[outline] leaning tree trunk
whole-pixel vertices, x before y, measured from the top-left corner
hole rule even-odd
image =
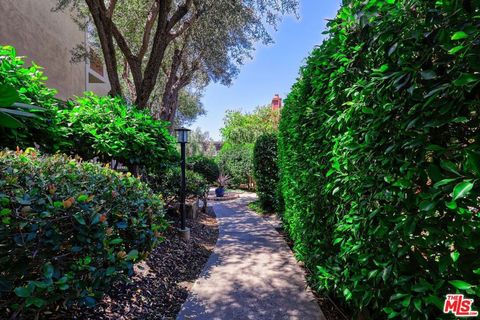
[[[112,96],[122,96],[120,81],[117,69],[117,62],[114,42],[112,35],[112,26],[110,20],[106,19],[102,12],[106,11],[103,1],[93,0],[86,0],[86,2],[93,19],[101,45],[104,58],[111,89],[109,94]]]

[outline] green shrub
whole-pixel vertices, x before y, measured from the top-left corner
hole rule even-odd
[[[69,103],[67,108],[59,110],[55,125],[63,130],[63,136],[56,150],[63,152],[80,156],[85,159],[92,159],[96,157],[105,162],[115,159],[126,165],[132,170],[133,166],[144,165],[154,166],[169,159],[175,152],[174,138],[168,132],[168,122],[156,120],[147,112],[139,110],[134,106],[128,106],[122,98],[99,97],[92,93],[85,93],[85,96]]]
[[[23,58],[17,56],[14,48],[8,46],[0,48],[0,85],[8,85],[14,87],[19,93],[18,102],[42,107],[46,109],[42,114],[43,121],[36,118],[21,119],[27,126],[14,129],[0,128],[1,140],[0,147],[25,148],[38,145],[42,151],[51,153],[60,152],[72,155],[79,155],[84,159],[90,160],[96,158],[103,162],[107,162],[114,159],[127,166],[132,173],[139,174],[141,167],[148,166],[161,170],[164,163],[172,161],[176,155],[174,139],[168,131],[168,122],[156,120],[145,110],[139,110],[134,106],[128,105],[122,98],[99,97],[92,93],[87,93],[82,97],[66,103],[60,103],[54,98],[56,91],[46,87],[44,83],[46,79],[41,71],[41,67],[34,64],[30,68],[25,68]]]
[[[220,174],[218,165],[213,158],[208,157],[199,155],[200,156],[195,156],[187,159],[187,168],[197,173],[202,175],[210,184],[214,183]]]
[[[440,315],[445,294],[459,292],[471,298],[480,297],[480,262],[478,258],[480,235],[479,198],[480,194],[479,91],[480,78],[478,13],[480,9],[478,1],[350,1],[340,9],[337,17],[329,23],[329,39],[313,51],[285,103],[280,125],[279,147],[281,186],[285,204],[285,223],[295,243],[296,254],[314,274],[312,279],[320,290],[335,296],[356,313],[363,312],[373,318],[433,319]]]
[[[237,145],[233,145],[225,144],[217,156],[217,161],[221,171],[230,176],[230,184],[237,187],[242,184],[249,184],[253,177],[253,145],[249,144]]]
[[[45,109],[38,107],[17,102],[19,99],[19,95],[16,89],[12,86],[8,84],[4,84],[0,83],[0,128],[6,128],[15,129],[25,127],[24,121],[32,118],[39,119],[38,114],[46,110]]]
[[[30,67],[25,67],[25,62],[23,57],[18,57],[14,48],[10,46],[0,46],[0,85],[6,85],[15,88],[18,93],[15,102],[38,106],[47,109],[41,114],[44,120],[34,117],[22,118],[21,121],[26,126],[17,128],[0,128],[0,133],[1,137],[0,147],[6,147],[15,148],[18,146],[22,148],[31,147],[36,143],[44,150],[51,151],[51,147],[54,143],[55,139],[55,132],[49,123],[56,113],[58,106],[57,100],[55,98],[56,91],[45,86],[45,81],[48,79],[43,75],[42,68],[33,63]]]
[[[271,212],[275,210],[277,206],[278,171],[277,162],[277,147],[278,139],[276,134],[263,134],[257,139],[255,144],[253,153],[254,173],[259,204],[264,211]]]
[[[172,166],[166,170],[166,172],[160,177],[152,176],[153,178],[151,182],[154,186],[154,189],[158,190],[161,194],[165,203],[168,205],[178,202],[180,199],[181,173],[180,165],[176,166]],[[186,198],[193,197],[203,198],[208,193],[209,187],[209,183],[202,175],[191,170],[186,170]]]
[[[64,302],[67,306],[73,303],[93,305],[115,278],[131,276],[134,262],[144,258],[160,239],[160,233],[166,225],[163,215],[163,203],[147,186],[129,174],[124,175],[101,166],[60,155],[50,156],[36,156],[34,151],[24,153],[0,152],[0,302],[2,318],[8,307],[14,310],[32,311],[56,306]]]

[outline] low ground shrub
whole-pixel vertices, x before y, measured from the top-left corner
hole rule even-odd
[[[318,289],[335,297],[354,313],[363,313],[364,318],[434,319],[441,316],[445,294],[461,293],[473,299],[480,297],[480,269],[479,250],[480,232],[479,199],[480,193],[479,92],[480,82],[478,1],[371,1],[346,1],[335,18],[329,23],[328,40],[313,51],[286,101],[281,117],[279,143],[281,186],[285,204],[285,224],[295,243],[296,254],[313,273],[312,280]]]
[[[0,317],[5,317],[9,310],[34,311],[51,308],[63,303],[67,306],[76,303],[92,306],[98,300],[111,282],[115,279],[132,275],[133,263],[144,258],[160,239],[166,223],[163,217],[163,202],[146,185],[129,174],[121,174],[105,167],[60,155],[50,156],[38,156],[33,152],[5,152],[0,152],[0,309]]]
[[[181,172],[179,165],[169,167],[161,177],[151,176],[152,180],[151,181],[152,186],[161,193],[164,201],[167,205],[172,205],[176,203],[180,200]],[[208,192],[210,184],[202,175],[191,170],[186,170],[186,198],[204,198]]]
[[[220,174],[218,165],[213,158],[208,157],[199,155],[200,156],[195,156],[187,159],[187,168],[197,173],[202,175],[207,181],[207,182],[211,184],[215,182]]]
[[[253,154],[254,176],[256,183],[256,188],[259,204],[262,209],[268,212],[273,212],[277,207],[278,173],[277,160],[277,147],[278,139],[276,134],[265,134],[260,136],[259,136],[255,143]]]
[[[221,171],[229,176],[231,186],[238,187],[241,185],[247,185],[251,184],[253,177],[253,144],[247,144],[233,145],[225,144],[217,156],[217,162]]]

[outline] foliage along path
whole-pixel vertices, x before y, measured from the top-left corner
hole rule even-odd
[[[270,224],[261,217],[247,209],[247,204],[254,199],[253,194],[246,194],[237,200],[215,204],[215,211],[219,224],[219,237],[214,251],[178,315],[177,320],[198,319],[300,319],[304,320],[317,319],[325,319],[305,281],[305,276],[304,272],[297,263],[291,251],[281,236]]]

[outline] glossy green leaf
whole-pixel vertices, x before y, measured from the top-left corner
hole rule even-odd
[[[48,279],[52,278],[54,272],[54,268],[52,264],[50,263],[46,263],[43,268],[43,274],[46,279]]]
[[[462,74],[459,78],[454,81],[453,82],[454,85],[458,86],[462,86],[467,85],[473,82],[480,80],[480,76],[476,74]]]
[[[457,46],[456,46],[448,51],[448,53],[453,55],[454,54],[455,54],[465,48],[465,46],[461,45]]]
[[[457,251],[455,251],[450,254],[451,258],[454,261],[452,262],[456,262],[459,259],[460,253]]]
[[[86,225],[86,222],[82,214],[81,213],[77,213],[73,215],[73,216],[78,223],[82,225]]]
[[[456,185],[453,190],[453,200],[456,200],[464,197],[468,195],[468,194],[472,189],[474,185],[472,182],[468,181],[464,181]]]
[[[435,208],[435,203],[431,201],[425,200],[426,201],[422,201],[419,205],[419,209],[423,211],[427,211],[431,210]]]
[[[446,185],[450,184],[455,181],[459,179],[452,178],[448,178],[450,179],[444,179],[434,184],[435,189],[436,188]]]
[[[46,303],[47,301],[43,299],[36,297],[28,297],[25,302],[26,307],[28,307],[32,305],[37,306],[35,307],[39,308],[43,307]]]
[[[32,293],[31,289],[28,287],[18,287],[14,289],[15,294],[19,297],[25,298],[30,296]]]
[[[10,115],[9,114],[0,112],[0,126],[13,129],[23,127],[23,123],[16,119]]]
[[[123,241],[124,240],[120,238],[116,238],[116,239],[111,240],[109,243],[113,245],[122,243]]]
[[[472,285],[464,281],[460,280],[453,280],[448,282],[456,288],[457,288],[461,290],[467,290],[471,288],[472,286]]]
[[[8,107],[18,101],[19,97],[19,96],[16,89],[12,86],[8,84],[0,84],[0,107]]]
[[[126,260],[127,259],[128,260],[136,260],[138,257],[138,250],[134,250],[136,249],[132,250],[127,254]]]
[[[454,33],[451,38],[453,40],[460,40],[468,38],[468,35],[463,31],[458,31]]]

